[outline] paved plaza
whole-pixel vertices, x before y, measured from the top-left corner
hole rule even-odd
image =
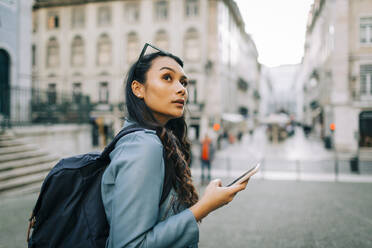
[[[306,247],[372,247],[372,181],[368,169],[369,164],[365,164],[362,175],[350,173],[348,165],[343,170],[340,176],[358,178],[362,177],[366,180],[340,180],[335,182],[331,169],[323,168],[329,166],[333,169],[332,152],[323,149],[321,143],[313,139],[305,140],[298,135],[284,144],[274,146],[264,141],[263,132],[258,132],[252,137],[244,137],[242,143],[226,147],[218,152],[212,174],[213,178],[220,177],[225,185],[231,181],[233,176],[238,175],[250,162],[264,158],[272,162],[266,172],[256,175],[249,183],[246,190],[238,194],[234,201],[212,213],[203,220],[200,226],[200,248],[225,247],[275,248]],[[27,247],[25,242],[28,219],[37,196],[35,193],[27,196],[2,198],[0,204],[0,248],[10,248]],[[291,167],[295,155],[303,164],[307,164],[311,170],[301,172],[301,177],[297,179],[296,168]],[[195,183],[202,195],[205,186],[200,185],[200,168],[196,160],[192,168]],[[286,177],[285,173],[293,173],[294,178]],[[305,180],[312,172],[315,177]],[[330,180],[321,180],[322,177],[330,176]],[[317,156],[307,156],[307,152],[311,153]],[[302,170],[306,169],[305,165],[301,165]],[[230,156],[230,163],[226,155]]]
[[[273,248],[284,247],[346,247],[372,247],[372,183],[302,182],[254,179],[250,181],[246,190],[237,195],[234,201],[212,213],[203,220],[200,226],[200,248],[225,247],[248,247],[252,248],[259,247]],[[26,247],[25,241],[27,226],[27,220],[36,198],[35,194],[17,198],[10,198],[2,199],[0,206],[0,248],[15,248]],[[223,182],[227,183],[230,179],[224,177]],[[200,187],[201,192],[205,189]]]

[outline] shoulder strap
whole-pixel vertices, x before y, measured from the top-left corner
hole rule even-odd
[[[104,150],[101,154],[100,157],[102,160],[105,160],[109,158],[109,154],[114,150],[116,144],[119,140],[119,139],[128,134],[138,131],[145,130],[137,124],[134,124],[122,129],[115,137],[111,142]]]
[[[133,124],[121,130],[116,136],[113,140],[104,150],[101,154],[100,159],[105,160],[109,159],[109,155],[114,149],[116,144],[119,140],[119,139],[128,134],[138,131],[145,130],[137,124]],[[159,205],[160,206],[166,199],[171,190],[172,186],[170,180],[168,183],[168,180],[164,179],[163,191],[162,192],[161,199]],[[165,178],[167,175],[167,169],[165,172]]]

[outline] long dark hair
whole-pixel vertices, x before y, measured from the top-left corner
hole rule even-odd
[[[164,188],[172,186],[178,194],[180,202],[189,207],[198,202],[198,195],[196,190],[192,183],[191,174],[189,166],[191,159],[191,147],[190,142],[187,137],[187,127],[184,116],[169,120],[164,127],[157,121],[149,107],[146,105],[144,100],[137,97],[133,93],[131,84],[135,80],[145,85],[147,78],[147,74],[155,58],[167,56],[173,59],[183,68],[183,63],[181,59],[171,54],[163,52],[156,52],[144,56],[138,61],[131,66],[127,76],[125,92],[126,98],[126,102],[129,118],[135,121],[141,126],[155,130],[163,145],[165,165],[165,181]]]

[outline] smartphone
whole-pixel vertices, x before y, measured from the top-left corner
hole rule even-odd
[[[257,172],[260,166],[260,163],[257,163],[257,164],[244,173],[229,184],[226,186],[228,187],[238,182],[241,183],[245,182],[246,181],[253,175]]]

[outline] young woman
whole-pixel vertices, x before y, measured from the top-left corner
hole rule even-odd
[[[125,123],[124,127],[134,124],[144,127],[144,131],[138,131],[125,136],[118,141],[114,150],[110,155],[111,161],[103,176],[101,187],[104,206],[110,226],[110,233],[106,247],[141,247],[146,248],[169,247],[198,247],[199,235],[198,223],[212,211],[232,201],[236,193],[244,189],[247,183],[226,187],[222,187],[220,180],[213,180],[207,187],[203,196],[200,200],[192,182],[190,170],[188,166],[190,159],[190,144],[187,138],[187,128],[183,114],[188,95],[187,90],[188,79],[183,69],[183,63],[177,56],[161,51],[143,56],[144,50],[138,61],[130,67],[126,84],[126,102],[129,116]],[[164,191],[167,187],[171,190],[165,193],[165,200],[161,201]]]

